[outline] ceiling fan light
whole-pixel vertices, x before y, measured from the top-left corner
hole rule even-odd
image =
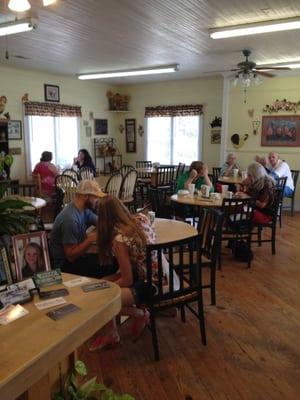
[[[289,30],[300,29],[300,19],[298,16],[297,18],[283,19],[280,20],[266,21],[250,24],[246,24],[226,27],[211,29],[209,34],[212,39],[219,39],[228,38],[258,34]]]
[[[30,2],[29,4],[28,0],[10,0],[8,4],[8,8],[13,11],[18,12],[23,12],[29,10],[31,7]]]
[[[44,6],[48,6],[53,4],[57,1],[55,0],[43,0],[43,4]]]

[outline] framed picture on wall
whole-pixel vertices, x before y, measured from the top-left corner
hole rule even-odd
[[[136,120],[134,119],[125,119],[125,132],[126,148],[126,152],[129,153],[135,153],[136,151]]]
[[[8,122],[8,140],[22,140],[22,124],[21,120],[12,120]]]
[[[50,84],[44,84],[44,91],[45,101],[54,102],[58,102],[60,101],[59,86]]]
[[[108,120],[106,119],[95,119],[95,135],[107,135],[108,133]]]
[[[262,125],[261,146],[277,146],[296,147],[300,147],[300,116],[294,115],[288,116],[282,115],[284,116],[263,116],[262,121]]]

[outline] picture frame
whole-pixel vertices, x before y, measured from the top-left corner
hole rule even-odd
[[[45,101],[52,102],[60,102],[60,95],[59,86],[50,84],[44,84],[44,93]]]
[[[125,132],[126,148],[126,152],[129,153],[136,153],[136,120],[134,119],[125,119]]]
[[[95,135],[107,135],[108,133],[108,120],[106,119],[94,119],[94,123]]]
[[[262,116],[262,123],[261,146],[269,146],[292,147],[300,147],[300,115],[285,115],[279,116],[275,116]]]
[[[34,273],[52,270],[51,268],[46,233],[45,231],[41,231],[37,232],[16,235],[12,237],[13,250],[16,273],[16,280],[18,281],[32,277]]]
[[[12,273],[7,250],[5,246],[1,244],[0,249],[0,286],[5,285],[9,285],[13,283]]]
[[[215,128],[211,130],[211,144],[220,144],[221,142],[221,128]]]
[[[20,120],[10,120],[8,123],[8,140],[22,140],[22,121]]]

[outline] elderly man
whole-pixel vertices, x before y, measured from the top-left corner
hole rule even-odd
[[[50,239],[50,251],[53,268],[60,268],[65,272],[98,278],[114,273],[116,268],[109,266],[100,266],[98,260],[98,254],[88,252],[91,247],[96,243],[96,229],[87,234],[87,228],[96,225],[97,217],[93,211],[96,207],[98,200],[105,195],[99,187],[96,181],[90,180],[84,180],[79,183],[76,192],[75,199],[64,208],[56,217]]]
[[[234,169],[238,169],[238,174],[241,175],[241,169],[237,162],[237,157],[236,153],[232,152],[229,152],[227,156],[226,161],[221,167],[220,176],[224,176],[227,177],[235,175],[234,174]]]
[[[279,154],[276,152],[270,152],[268,157],[269,161],[269,163],[268,167],[270,171],[270,173],[276,180],[276,178],[287,177],[286,186],[285,185],[284,195],[289,197],[292,196],[294,189],[294,184],[289,165],[284,161],[279,158]]]

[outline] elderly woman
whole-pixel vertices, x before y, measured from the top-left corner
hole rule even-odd
[[[254,162],[249,165],[247,171],[247,178],[243,181],[241,186],[244,188],[244,191],[240,191],[235,194],[237,198],[238,197],[243,198],[252,197],[256,199],[256,208],[254,213],[253,223],[265,223],[269,222],[272,218],[272,207],[274,202],[275,194],[275,183],[272,177],[268,175],[264,167],[258,162]]]
[[[211,181],[208,175],[208,168],[206,164],[201,161],[193,161],[190,166],[189,171],[184,173],[180,176],[178,181],[177,184],[177,190],[188,189],[189,185],[189,184],[193,183],[194,184],[196,189],[200,189],[203,184],[210,186],[213,192],[213,186]]]
[[[227,154],[226,162],[222,165],[220,173],[220,176],[224,176],[226,177],[233,176],[234,174],[234,169],[238,169],[238,174],[241,175],[241,169],[236,160],[237,160],[237,156],[236,153],[232,152]]]

